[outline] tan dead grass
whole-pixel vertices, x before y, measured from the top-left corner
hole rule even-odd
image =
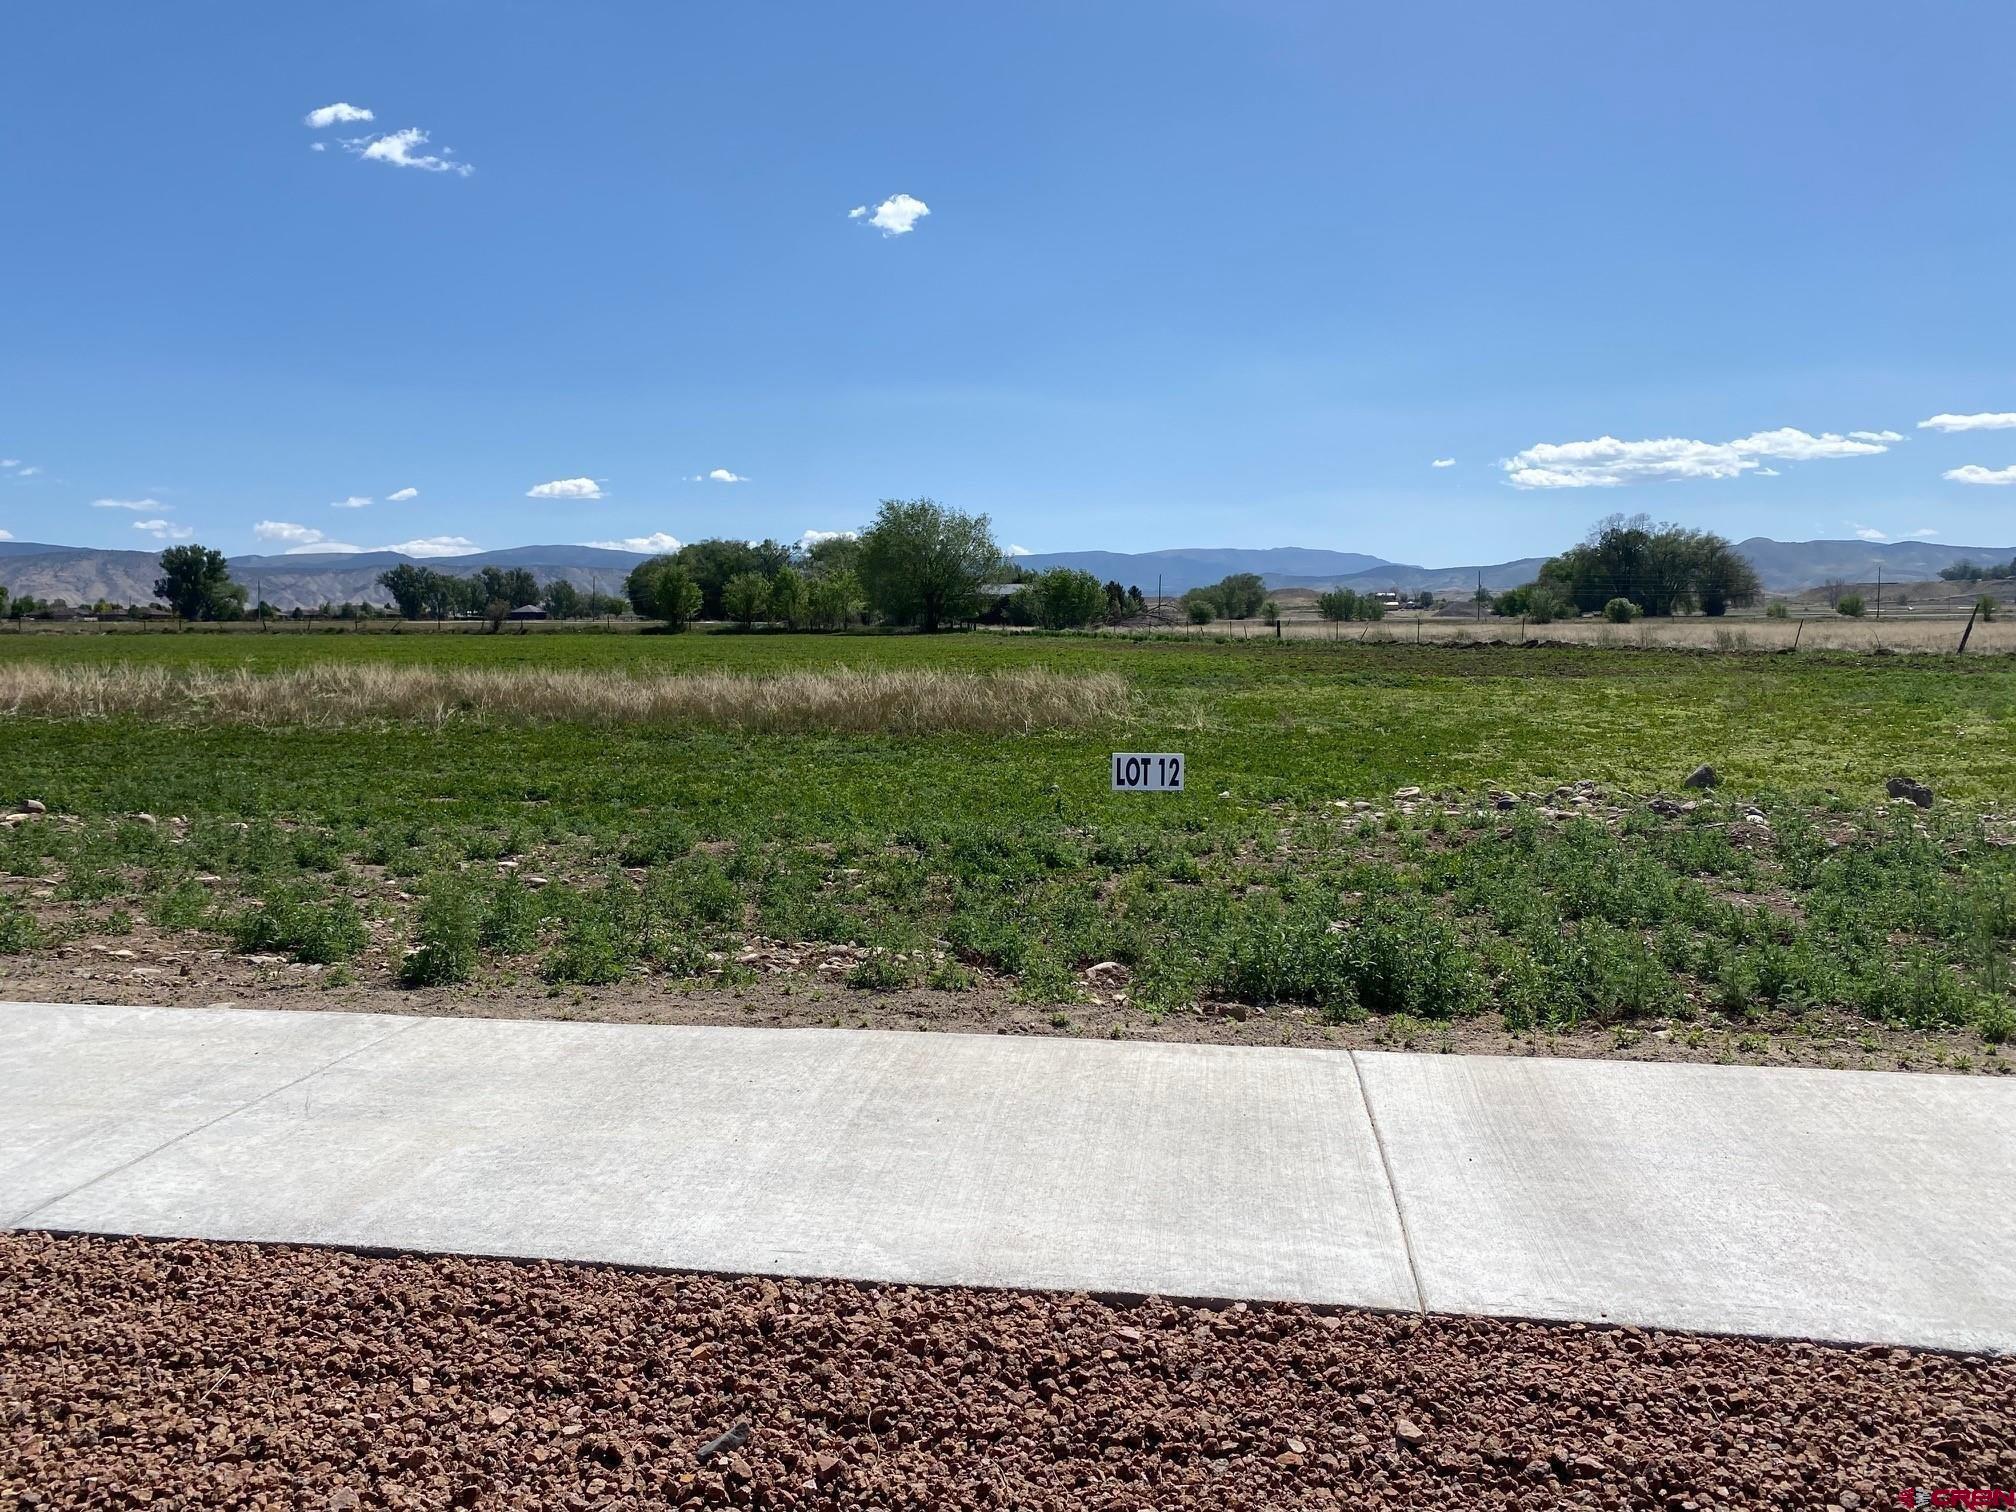
[[[338,727],[387,722],[439,725],[468,717],[515,723],[665,724],[771,732],[816,731],[905,734],[944,731],[1011,733],[1078,726],[1117,716],[1127,708],[1127,684],[1112,674],[1069,676],[1039,669],[1013,670],[984,676],[928,669],[804,671],[761,677],[714,673],[651,677],[576,670],[495,670],[326,665],[275,673],[146,667],[61,667],[20,663],[0,666],[0,713],[62,719],[133,717],[179,724],[225,723],[270,726]]]

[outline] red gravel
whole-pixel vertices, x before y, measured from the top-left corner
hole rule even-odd
[[[282,1247],[60,1237],[0,1234],[0,1507],[609,1508],[688,1506],[1118,1509],[1481,1506],[1558,1507],[1887,1506],[1904,1486],[2016,1486],[2016,1361],[1479,1320],[1101,1303],[1084,1297],[630,1273],[588,1266],[353,1254]],[[749,1432],[702,1464],[696,1451],[741,1423]]]

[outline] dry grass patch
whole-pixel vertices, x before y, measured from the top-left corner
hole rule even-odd
[[[754,677],[715,672],[661,677],[569,670],[506,670],[324,665],[277,673],[123,666],[101,668],[16,664],[0,666],[0,712],[62,720],[131,717],[185,724],[223,723],[330,728],[381,722],[439,725],[467,718],[526,723],[666,724],[771,732],[824,731],[903,734],[942,731],[1011,733],[1078,726],[1118,716],[1127,708],[1127,685],[1114,674],[1068,676],[1036,668],[978,675],[936,670],[831,670]]]

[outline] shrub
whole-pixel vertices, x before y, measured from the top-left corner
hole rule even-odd
[[[12,900],[0,898],[0,954],[18,954],[37,948],[45,942],[45,934],[31,914]]]
[[[1976,615],[1981,622],[1985,623],[1994,621],[1999,605],[1998,601],[1993,595],[1983,594],[1978,598],[1974,607]]]
[[[1628,623],[1639,618],[1642,612],[1638,605],[1630,600],[1622,597],[1613,597],[1604,604],[1603,613],[1606,619],[1612,623]]]
[[[611,919],[599,913],[588,913],[576,918],[571,924],[560,945],[544,964],[542,973],[548,982],[587,985],[601,985],[619,981],[628,972],[629,956],[618,928]]]
[[[479,928],[475,907],[465,888],[451,884],[435,888],[421,908],[417,948],[405,955],[400,968],[400,981],[410,987],[448,985],[467,981],[473,973],[478,955]]]
[[[277,889],[234,915],[229,926],[235,947],[241,952],[276,951],[291,953],[301,962],[326,965],[353,957],[369,943],[369,935],[356,908],[348,899],[339,897],[322,901],[303,891]]]
[[[1774,600],[1767,607],[1765,611],[1766,617],[1779,620],[1789,619],[1790,613],[1788,605],[1783,600]]]
[[[1837,613],[1845,617],[1862,618],[1865,612],[1865,603],[1861,594],[1849,593],[1841,596],[1835,606]]]

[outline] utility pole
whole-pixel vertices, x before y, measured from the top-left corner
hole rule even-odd
[[[1876,570],[1876,619],[1880,622],[1882,615],[1882,579],[1880,563]]]
[[[1476,619],[1481,622],[1484,599],[1484,595],[1481,583],[1481,569],[1477,576],[1477,585],[1475,597]]]

